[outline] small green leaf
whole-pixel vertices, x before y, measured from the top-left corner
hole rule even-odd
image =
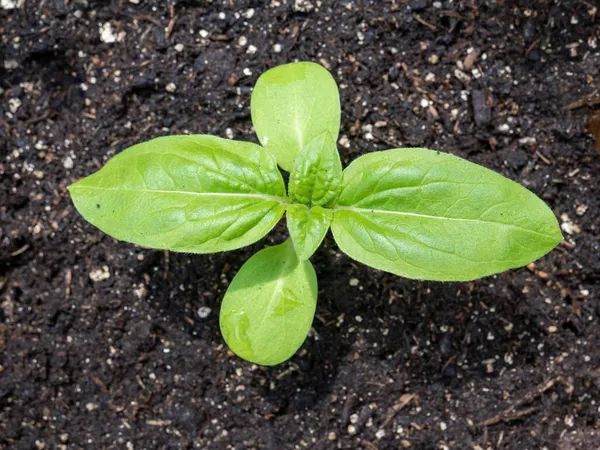
[[[220,314],[220,325],[221,331],[229,348],[241,358],[262,365],[274,365],[289,359],[300,347],[306,338],[311,326],[316,308],[317,288],[316,275],[310,261],[299,262],[289,241],[282,244],[264,249],[253,256],[244,264],[232,281],[222,302]]]
[[[260,76],[255,86],[251,99],[251,109],[252,121],[261,144],[275,156],[281,168],[289,172],[292,168],[294,160],[307,143],[325,131],[329,131],[333,139],[337,141],[341,116],[338,89],[334,79],[328,71],[320,65],[309,62],[300,62],[279,66],[269,70]]]
[[[288,228],[293,245],[299,260],[303,261],[311,257],[324,239],[332,219],[332,210],[316,206],[310,209],[306,206],[301,204],[288,205],[286,217]]]
[[[544,202],[522,186],[480,166],[451,155],[424,149],[396,149],[361,156],[344,171],[343,187],[337,203],[331,227],[336,241],[345,253],[364,264],[409,278],[448,281],[467,281],[525,265],[547,253],[563,239],[555,216]]]
[[[330,133],[326,131],[308,143],[296,159],[290,177],[288,188],[291,200],[309,206],[325,206],[335,201],[341,189],[342,173],[342,167],[338,151]]]
[[[285,187],[273,157],[260,146],[202,135],[162,137],[133,146],[114,157],[98,172],[71,185],[69,190],[76,207],[86,220],[115,238],[149,247],[195,253],[209,253],[234,249],[248,245],[263,237],[277,222],[285,211]]]

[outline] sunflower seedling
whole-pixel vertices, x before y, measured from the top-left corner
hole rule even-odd
[[[317,298],[317,279],[310,259],[330,228],[338,247],[350,257],[369,266],[411,279],[447,281],[467,281],[525,265],[547,253],[563,238],[553,213],[534,193],[488,169],[446,153],[419,148],[405,148],[370,153],[358,158],[343,170],[336,146],[340,124],[340,104],[337,85],[328,71],[316,63],[302,62],[275,67],[259,77],[251,98],[251,115],[260,145],[204,135],[183,135],[157,138],[129,148],[110,159],[102,169],[68,187],[76,208],[87,221],[115,238],[148,247],[199,254],[233,250],[259,241],[286,214],[290,238],[282,244],[261,250],[242,266],[225,293],[220,312],[220,329],[230,349],[242,358],[263,365],[274,365],[289,359],[303,343],[312,324]],[[290,173],[287,190],[278,167]]]

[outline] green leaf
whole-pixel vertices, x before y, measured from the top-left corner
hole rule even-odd
[[[293,169],[291,173],[288,188],[290,197],[292,201],[304,204],[310,207],[316,205],[325,206],[335,201],[341,189],[342,173],[342,166],[335,142],[328,131],[318,136],[307,144],[295,160]]]
[[[518,184],[482,167],[451,155],[424,149],[396,149],[361,156],[344,171],[343,186],[332,221],[332,232],[340,248],[351,257],[370,266],[409,278],[448,281],[466,281],[525,265],[547,253],[563,239],[553,212],[535,195]]]
[[[229,348],[241,358],[262,365],[274,365],[289,359],[300,348],[310,329],[316,308],[317,282],[314,270],[309,261],[299,262],[289,241],[280,245],[264,249],[253,256],[244,264],[232,281],[222,302],[220,314],[220,325],[221,331]]]
[[[133,146],[112,158],[100,171],[71,185],[69,190],[76,207],[86,220],[115,238],[149,247],[195,253],[209,253],[234,249],[248,245],[263,237],[277,222],[285,210],[285,187],[273,157],[258,145],[200,135],[163,137]]]
[[[323,240],[331,222],[333,210],[316,206],[309,209],[306,205],[298,204],[288,206],[286,218],[288,228],[293,245],[299,260],[303,261],[311,257],[317,249]]]
[[[338,89],[334,79],[326,69],[316,63],[306,62],[298,62],[275,67],[262,74],[257,81],[251,99],[251,111],[252,121],[261,144],[275,156],[280,167],[289,172],[292,168],[294,160],[307,143],[325,131],[328,131],[336,142],[340,125],[340,105]]]

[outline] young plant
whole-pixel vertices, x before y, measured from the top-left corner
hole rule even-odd
[[[336,145],[340,123],[340,104],[336,83],[327,70],[315,63],[303,62],[274,67],[259,78],[251,98],[252,121],[262,146],[204,135],[163,136],[134,146],[113,157],[100,171],[69,186],[75,206],[85,219],[113,237],[147,247],[192,253],[211,253],[241,248],[260,240],[287,213],[287,225],[291,239],[279,245],[261,250],[242,266],[227,290],[221,306],[220,327],[229,348],[243,359],[264,365],[275,365],[291,357],[300,348],[310,329],[316,307],[317,283],[315,272],[309,260],[330,227],[340,249],[354,259],[375,268],[412,279],[446,281],[467,281],[525,265],[547,253],[563,238],[552,211],[530,191],[492,171],[449,154],[420,148],[396,149],[365,154],[343,170]],[[277,165],[290,173],[287,191]]]

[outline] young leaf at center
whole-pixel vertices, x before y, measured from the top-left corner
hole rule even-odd
[[[221,304],[220,321],[221,331],[229,348],[240,357],[254,363],[264,365],[275,365],[291,357],[300,347],[306,338],[311,326],[316,308],[317,288],[316,274],[310,261],[299,262],[291,244],[288,240],[282,244],[264,249],[253,256],[244,264],[232,281]]]
[[[330,133],[326,131],[310,141],[296,158],[290,177],[288,187],[289,195],[292,201],[310,206],[326,206],[333,202],[337,199],[341,188],[342,174],[341,160],[334,141]]]
[[[310,208],[305,205],[299,204],[289,205],[286,213],[287,225],[293,245],[299,260],[303,261],[311,257],[323,240],[329,228],[332,218],[332,210],[317,206]]]

